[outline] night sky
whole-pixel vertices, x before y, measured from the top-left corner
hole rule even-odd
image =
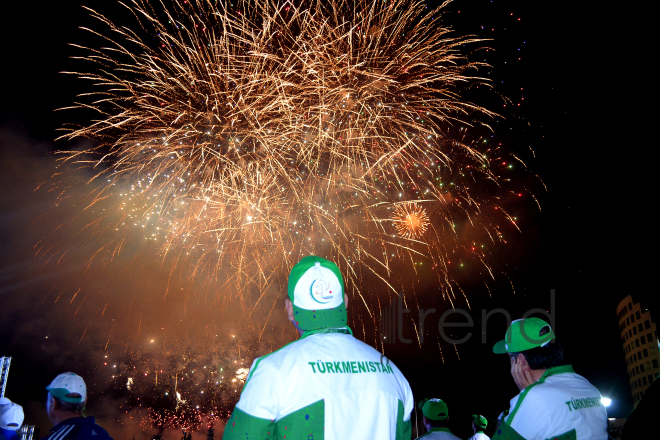
[[[532,177],[527,183],[540,203],[540,212],[531,199],[509,205],[519,216],[521,233],[509,236],[507,244],[498,248],[496,259],[501,271],[485,290],[482,277],[467,275],[460,282],[471,304],[459,303],[476,321],[471,340],[454,348],[451,344],[438,344],[434,333],[421,345],[397,343],[387,347],[389,355],[409,379],[416,399],[438,396],[448,402],[452,417],[450,424],[456,435],[469,437],[470,415],[477,412],[494,419],[518,391],[509,374],[508,359],[491,354],[492,344],[503,337],[506,325],[501,317],[489,320],[483,345],[480,334],[482,310],[506,309],[514,319],[534,307],[553,311],[555,331],[576,371],[615,401],[609,411],[610,417],[626,417],[633,407],[614,308],[629,293],[658,318],[660,311],[651,278],[655,261],[651,157],[652,133],[639,120],[645,98],[635,62],[645,53],[644,43],[630,37],[636,26],[623,11],[603,11],[569,2],[534,2],[491,0],[457,1],[451,4],[443,20],[459,32],[491,39],[490,75],[495,90],[510,99],[509,105],[495,99],[482,103],[505,117],[494,125],[494,137],[524,158]],[[95,245],[87,240],[93,231],[76,232],[75,222],[88,222],[95,213],[76,214],[73,227],[57,227],[75,216],[57,202],[58,191],[45,191],[56,168],[54,151],[80,147],[82,141],[55,141],[59,127],[85,115],[56,110],[70,105],[87,85],[63,72],[74,68],[72,43],[84,42],[87,35],[78,28],[94,24],[78,0],[46,3],[13,2],[3,7],[2,90],[0,105],[0,299],[0,355],[13,356],[6,396],[25,407],[26,423],[39,425],[42,437],[50,426],[45,414],[45,386],[60,372],[72,370],[86,378],[90,394],[89,411],[117,440],[155,433],[137,425],[144,411],[136,397],[117,391],[103,367],[105,353],[128,369],[136,352],[150,361],[157,357],[150,338],[167,338],[188,353],[205,352],[204,356],[222,358],[225,347],[231,351],[227,359],[239,359],[248,367],[255,353],[263,354],[286,343],[295,336],[278,305],[274,308],[271,334],[259,341],[243,339],[244,349],[225,341],[235,329],[246,327],[227,310],[208,310],[198,296],[214,294],[216,287],[178,281],[171,287],[158,260],[137,262],[135,254],[89,269],[86,264]],[[435,298],[433,282],[422,279],[416,288],[418,308],[447,310],[446,301]],[[187,301],[183,309],[176,299],[160,302],[143,292],[185,289]],[[45,244],[66,247],[68,264],[60,267],[39,251]],[[123,12],[107,1],[93,0],[82,3],[121,20]],[[209,349],[208,335],[220,332],[219,353]],[[118,408],[120,400],[138,409]],[[429,326],[437,324],[437,316],[426,321]],[[177,357],[170,347],[164,357]],[[403,334],[413,338],[411,326]],[[197,321],[204,331],[193,330]]]

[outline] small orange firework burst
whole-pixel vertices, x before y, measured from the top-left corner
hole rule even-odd
[[[428,228],[429,220],[428,216],[424,208],[415,203],[403,203],[405,204],[400,204],[395,207],[395,212],[393,216],[394,223],[398,233],[405,238],[418,238],[422,237]]]

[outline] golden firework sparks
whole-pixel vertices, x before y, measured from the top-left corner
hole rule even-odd
[[[413,238],[418,239],[422,237],[428,228],[429,219],[424,208],[415,203],[408,202],[396,206],[393,217],[396,229],[401,236],[407,238]]]
[[[115,188],[131,188],[121,192],[122,219],[114,223],[115,229],[142,228],[145,239],[158,244],[161,254],[193,261],[193,274],[210,273],[237,295],[248,286],[257,284],[262,291],[304,255],[319,254],[335,260],[349,279],[349,288],[359,294],[361,267],[389,284],[392,262],[412,253],[430,258],[444,286],[451,282],[446,259],[455,247],[468,248],[456,234],[456,221],[479,223],[485,207],[497,205],[497,197],[481,196],[462,182],[498,181],[484,152],[474,144],[453,142],[446,134],[446,126],[459,123],[471,126],[495,116],[491,111],[460,98],[461,87],[488,82],[469,73],[485,64],[471,61],[461,52],[464,45],[480,45],[472,36],[450,36],[450,29],[439,24],[442,7],[429,11],[421,0],[395,0],[386,2],[331,0],[277,2],[273,0],[237,1],[235,6],[201,0],[174,3],[169,9],[156,10],[148,1],[132,0],[126,4],[140,24],[135,29],[115,23],[96,11],[89,10],[108,30],[94,33],[104,39],[103,48],[83,47],[82,59],[96,64],[89,72],[71,73],[94,83],[94,92],[82,95],[74,108],[94,109],[100,117],[63,135],[67,138],[88,137],[99,143],[91,149],[63,152],[65,161],[84,164],[97,170],[96,180],[107,182],[93,193],[93,203],[106,199]],[[481,225],[495,241],[499,236],[496,222]],[[409,218],[392,223],[391,212],[404,208]],[[415,206],[423,201],[437,206],[428,212]]]
[[[485,141],[458,141],[447,134],[448,127],[484,125],[495,114],[461,98],[461,88],[488,82],[472,74],[484,64],[468,60],[464,47],[480,48],[480,41],[470,36],[455,36],[440,22],[442,7],[429,11],[422,1],[313,0],[212,2],[207,0],[173,1],[171,6],[140,0],[125,2],[139,24],[119,24],[90,9],[105,29],[91,32],[104,41],[96,46],[92,39],[80,59],[94,64],[86,71],[72,73],[95,84],[91,93],[81,95],[74,108],[97,111],[97,119],[68,130],[64,138],[91,138],[97,145],[84,150],[63,152],[63,161],[90,167],[94,174],[89,206],[111,219],[107,227],[93,214],[87,229],[103,237],[92,258],[113,257],[139,238],[181,273],[214,281],[211,301],[235,298],[243,307],[243,316],[270,316],[275,304],[264,299],[269,287],[303,255],[316,254],[336,261],[345,276],[348,291],[361,297],[358,319],[375,328],[379,308],[389,302],[403,280],[412,278],[422,263],[437,277],[440,295],[452,303],[458,290],[454,276],[463,256],[490,271],[490,251],[483,243],[503,241],[501,223],[514,221],[501,207],[504,180],[491,168],[502,163],[500,152]],[[156,376],[154,384],[173,404],[169,413],[155,411],[151,423],[160,426],[192,426],[202,422],[197,400],[208,396],[228,402],[235,397],[247,368],[226,363],[237,375],[205,377],[213,390]],[[380,279],[389,289],[361,289],[365,276]],[[267,323],[248,318],[242,322],[262,337]],[[152,383],[151,376],[138,377],[125,387],[135,389]],[[105,230],[112,231],[112,242],[107,244]],[[201,408],[217,408],[216,399]],[[250,287],[260,295],[245,294]],[[254,312],[263,305],[267,313]]]

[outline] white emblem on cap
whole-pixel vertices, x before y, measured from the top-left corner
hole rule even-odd
[[[334,298],[334,294],[330,287],[324,280],[320,279],[316,279],[312,284],[310,290],[310,295],[315,302],[322,304],[327,304]]]

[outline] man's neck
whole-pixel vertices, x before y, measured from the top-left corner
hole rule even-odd
[[[546,369],[539,369],[537,370],[529,370],[531,374],[534,381],[534,383],[539,381],[543,375],[548,370]]]
[[[433,431],[431,430],[436,429],[448,429],[446,425],[447,424],[442,424],[434,426],[428,423],[424,425],[426,426],[427,432]]]
[[[51,420],[54,426],[55,426],[61,423],[66,420],[73,418],[78,418],[83,417],[81,412],[56,412],[53,416]]]

